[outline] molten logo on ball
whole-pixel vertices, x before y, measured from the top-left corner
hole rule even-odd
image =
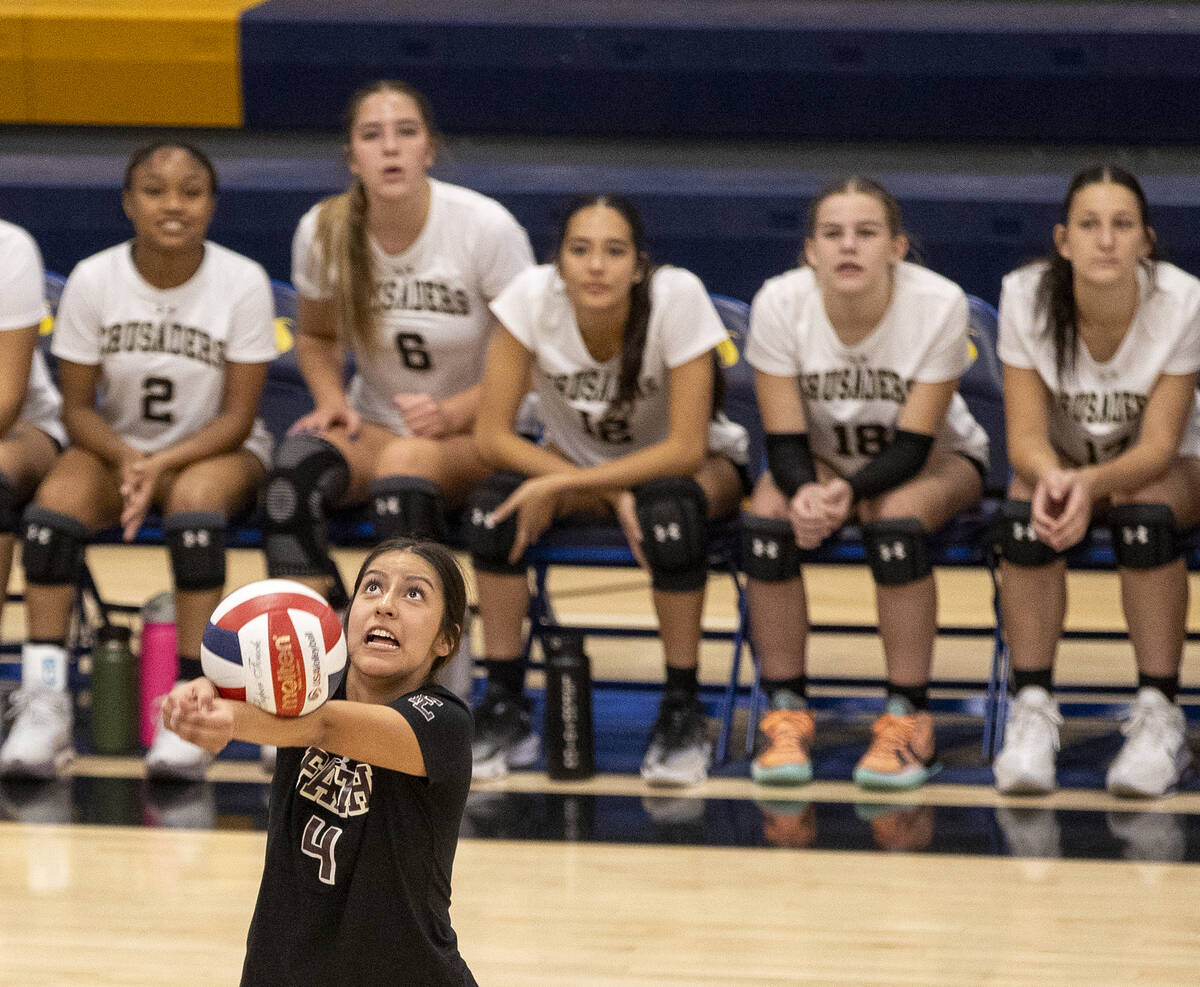
[[[242,699],[270,713],[283,716],[301,716],[319,707],[335,691],[345,667],[346,646],[341,623],[323,598],[303,585],[289,580],[270,579],[254,583],[232,593],[216,608],[204,632],[201,656],[205,674],[225,698]]]

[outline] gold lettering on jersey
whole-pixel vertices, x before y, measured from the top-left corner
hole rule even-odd
[[[297,784],[297,793],[343,819],[364,814],[369,811],[373,778],[372,765],[329,753],[316,747],[308,747],[303,756]]]
[[[1125,424],[1139,420],[1147,402],[1147,395],[1124,391],[1102,392],[1056,393],[1055,400],[1061,411],[1075,422],[1083,424]]]
[[[905,379],[892,370],[865,366],[835,368],[821,373],[800,374],[799,383],[802,397],[809,401],[875,400],[892,402],[899,405],[904,405],[915,381]]]
[[[111,355],[123,352],[162,353],[183,357],[211,366],[223,369],[225,364],[225,342],[214,339],[202,329],[169,322],[131,321],[102,327],[100,338],[102,355]]]
[[[470,314],[470,297],[464,289],[441,282],[410,278],[406,279],[394,277],[377,282],[375,286],[375,294],[372,304],[373,311],[403,310],[408,311],[429,311],[442,314],[465,316]]]

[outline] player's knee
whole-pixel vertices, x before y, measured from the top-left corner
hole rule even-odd
[[[275,465],[266,487],[266,525],[264,539],[268,570],[272,577],[304,577],[325,575],[329,568],[324,507],[341,497],[349,486],[350,474],[348,463],[339,449],[327,440],[307,433],[287,437],[280,446],[275,459]]]
[[[164,518],[163,529],[171,564],[175,588],[185,591],[200,591],[223,588],[226,577],[226,518],[222,513],[210,511],[188,511],[174,513]]]
[[[34,585],[63,585],[76,583],[80,575],[88,533],[85,525],[73,517],[35,505],[26,508],[23,520],[23,539],[22,558],[27,582]]]
[[[390,475],[372,480],[369,489],[369,502],[376,535],[381,539],[408,536],[445,541],[447,536],[443,500],[438,486],[424,477]]]
[[[516,539],[517,523],[515,513],[496,525],[488,516],[520,487],[526,478],[521,474],[509,471],[497,471],[481,482],[472,493],[467,514],[468,540],[473,566],[480,571],[501,575],[516,575],[525,573],[524,561],[513,563],[508,560]]]
[[[20,519],[20,504],[17,492],[8,476],[0,471],[0,535],[10,535],[16,532]]]
[[[1001,509],[998,544],[1000,557],[1011,564],[1023,568],[1037,568],[1049,565],[1059,557],[1057,552],[1038,538],[1032,525],[1031,514],[1032,509],[1030,501],[1006,500]]]
[[[1132,503],[1112,507],[1108,516],[1116,564],[1120,567],[1134,569],[1153,569],[1174,561],[1180,554],[1179,540],[1177,536],[1174,513],[1170,507],[1161,503]]]
[[[663,477],[647,481],[634,489],[635,508],[642,533],[642,551],[650,568],[653,588],[669,592],[688,592],[701,589],[707,581],[707,499],[700,485],[690,477]]]
[[[919,581],[932,574],[924,526],[915,517],[879,520],[862,525],[862,533],[869,567],[876,584],[883,586],[904,586]]]
[[[744,512],[741,518],[741,550],[742,568],[748,578],[770,583],[784,582],[798,576],[800,571],[799,554],[791,524],[787,520],[764,517]]]

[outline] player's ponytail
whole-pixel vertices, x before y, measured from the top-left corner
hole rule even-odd
[[[330,285],[340,332],[346,342],[355,342],[366,348],[373,337],[375,314],[371,307],[374,282],[374,267],[367,239],[366,224],[367,201],[361,180],[356,178],[347,191],[324,200],[319,207],[314,242],[324,267],[321,276],[323,282],[336,272]]]
[[[1046,332],[1053,338],[1057,378],[1060,382],[1074,370],[1079,344],[1078,312],[1074,289],[1073,265],[1056,248],[1046,259],[1046,266],[1037,288],[1035,313],[1046,320]],[[1139,206],[1141,222],[1150,242],[1150,252],[1142,262],[1152,286],[1155,278],[1155,263],[1160,257],[1156,240],[1150,230],[1148,203],[1143,189],[1135,176],[1118,165],[1104,164],[1084,168],[1073,177],[1062,205],[1060,222],[1066,226],[1074,198],[1081,189],[1092,184],[1109,182],[1124,186],[1132,192]]]

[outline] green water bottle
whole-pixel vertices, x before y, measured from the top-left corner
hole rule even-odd
[[[92,699],[91,718],[93,747],[96,753],[114,755],[133,753],[137,738],[138,712],[138,679],[137,664],[131,648],[131,628],[118,625],[106,625],[97,632],[92,658]]]

